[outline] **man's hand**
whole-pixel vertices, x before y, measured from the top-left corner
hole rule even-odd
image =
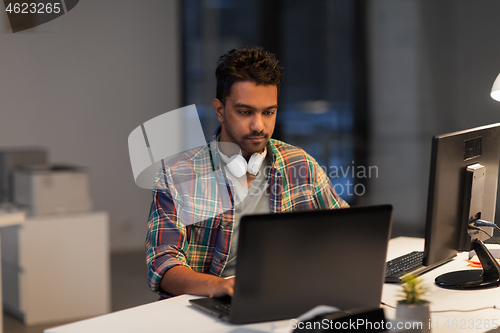
[[[174,295],[187,294],[216,297],[220,297],[228,295],[233,297],[234,289],[234,277],[225,279],[213,275],[200,273],[194,271],[189,267],[178,265],[180,266],[175,266],[168,270],[163,277],[160,284],[162,290],[163,290]]]
[[[227,279],[215,277],[217,278],[217,279],[214,284],[211,288],[212,290],[209,296],[216,297],[220,297],[228,295],[232,297],[234,293],[234,277],[226,278]]]

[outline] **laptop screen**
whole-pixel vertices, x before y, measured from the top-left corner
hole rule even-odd
[[[231,323],[241,323],[292,318],[296,317],[319,305],[329,305],[345,310],[367,307],[379,307],[384,279],[386,257],[392,219],[392,207],[387,205],[341,209],[245,216],[241,218],[235,286],[235,292],[232,302]]]

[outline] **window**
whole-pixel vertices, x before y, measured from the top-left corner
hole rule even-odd
[[[365,1],[347,0],[291,0],[259,1],[243,0],[238,1],[220,0],[203,1],[187,0],[183,3],[184,79],[184,105],[196,104],[207,140],[219,124],[211,104],[216,89],[215,69],[218,58],[231,49],[249,45],[258,45],[276,54],[284,68],[284,76],[279,98],[279,108],[274,138],[302,147],[318,161],[328,174],[340,196],[352,204],[364,193],[364,178],[359,168],[366,167],[367,155],[366,146],[368,127],[365,57],[364,16]]]

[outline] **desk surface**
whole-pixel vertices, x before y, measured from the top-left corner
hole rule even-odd
[[[181,296],[148,304],[90,319],[58,327],[45,330],[45,333],[113,333],[164,332],[171,332],[194,333],[204,332],[211,333],[224,333],[228,332],[241,333],[276,332],[290,332],[289,328],[289,320],[254,324],[248,325],[233,325],[220,320],[192,307],[189,303],[189,299],[197,298],[196,296],[188,295]]]
[[[493,329],[493,319],[500,326],[500,287],[491,289],[471,291],[456,291],[441,288],[434,284],[435,277],[444,273],[457,270],[472,269],[467,266],[468,253],[461,253],[454,260],[423,275],[421,277],[428,290],[426,297],[431,303],[431,321],[433,325],[433,332],[485,332]],[[399,237],[390,241],[388,255],[388,260],[413,250],[423,250],[425,240],[416,238]],[[400,286],[394,284],[384,284],[382,296],[382,302],[395,307],[398,297]],[[383,306],[387,318],[395,318],[395,309]],[[444,312],[436,313],[435,311],[457,310],[464,311],[490,307],[488,309],[470,312]],[[491,309],[495,305],[498,309]]]
[[[234,325],[223,322],[192,307],[187,301],[195,296],[185,295],[166,300],[160,301],[94,318],[46,330],[45,333],[81,333],[85,332],[102,333],[118,332],[123,333],[150,332],[162,331],[162,327],[171,332],[215,332],[219,333],[230,332],[234,333],[281,332],[292,332],[289,320],[274,322],[245,325]],[[487,307],[500,306],[500,288],[476,291],[456,291],[443,289],[434,285],[434,278],[442,273],[455,270],[467,269],[466,264],[467,254],[463,253],[451,262],[423,275],[423,280],[429,291],[426,298],[431,302],[431,311],[456,310],[469,310]],[[484,332],[493,328],[493,319],[500,326],[500,311],[492,309],[470,312],[453,312],[431,313],[432,332]],[[409,252],[413,250],[423,250],[424,240],[415,238],[400,237],[389,241],[388,260]],[[382,296],[382,302],[395,306],[401,286],[393,284],[384,284]],[[389,307],[384,306],[387,319],[395,319],[395,310]]]

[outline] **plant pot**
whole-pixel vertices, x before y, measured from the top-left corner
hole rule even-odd
[[[420,304],[408,304],[403,301],[399,301],[397,305],[396,312],[396,321],[405,322],[422,322],[422,330],[411,330],[413,332],[431,333],[430,324],[430,304],[427,300]]]

